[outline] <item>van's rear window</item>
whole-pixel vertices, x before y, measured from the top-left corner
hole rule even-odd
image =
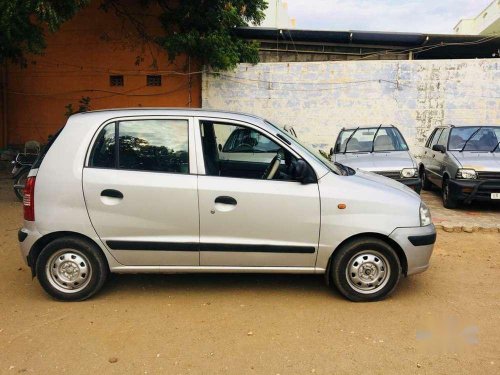
[[[63,128],[60,128],[48,141],[46,145],[43,148],[35,161],[32,167],[32,169],[34,169],[39,168],[46,154],[59,135]]]

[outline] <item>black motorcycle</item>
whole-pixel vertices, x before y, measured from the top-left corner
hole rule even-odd
[[[13,167],[12,173],[14,181],[14,186],[13,184],[14,191],[17,197],[21,201],[23,201],[24,191],[25,184],[30,170],[38,155],[33,153],[19,153],[16,157],[14,161],[12,161]]]

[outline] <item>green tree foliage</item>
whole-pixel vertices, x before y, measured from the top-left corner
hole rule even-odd
[[[89,3],[89,0],[0,0],[0,63],[9,60],[23,65],[26,63],[25,56],[26,53],[33,53],[38,54],[42,52],[45,47],[45,31],[55,32],[61,24],[73,17],[76,12]]]
[[[258,63],[258,43],[239,39],[234,32],[234,28],[260,23],[264,18],[264,11],[267,7],[267,0],[181,0],[177,1],[161,0],[137,0],[144,9],[160,9],[159,20],[162,27],[162,35],[148,35],[147,26],[127,8],[128,0],[103,0],[103,10],[113,10],[120,16],[128,20],[136,29],[140,37],[146,40],[155,42],[167,51],[171,62],[180,54],[185,54],[215,70],[227,70],[232,68],[239,62]]]

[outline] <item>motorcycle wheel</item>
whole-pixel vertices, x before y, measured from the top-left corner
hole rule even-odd
[[[29,169],[20,173],[15,180],[13,188],[16,195],[19,201],[23,201],[24,193],[24,189],[29,172]]]

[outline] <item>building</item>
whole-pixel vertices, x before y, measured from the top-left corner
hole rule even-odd
[[[238,34],[243,38],[260,41],[260,62],[298,62],[321,61],[392,60],[466,59],[499,57],[500,37],[486,39],[481,36],[468,35],[442,34],[405,33],[389,32],[301,30],[297,29],[248,27],[237,29]]]
[[[283,0],[268,0],[268,7],[265,12],[265,18],[263,22],[257,27],[283,28],[295,28],[295,19],[291,18],[288,13],[288,3]]]
[[[90,6],[82,10],[71,20],[64,24],[58,32],[47,35],[47,47],[43,54],[29,56],[27,67],[10,64],[5,66],[0,78],[3,89],[0,105],[0,148],[6,145],[20,145],[29,140],[36,140],[43,143],[66,122],[66,114],[69,104],[76,111],[82,98],[90,97],[90,109],[121,107],[200,107],[201,85],[200,67],[182,55],[170,64],[165,51],[153,45],[146,45],[137,39],[126,24],[111,11],[105,12],[99,9],[100,1],[93,1]],[[153,22],[149,23],[152,31],[160,26]]]
[[[475,17],[470,19],[461,19],[453,29],[456,34],[469,35],[500,35],[500,0],[493,0],[490,4]]]

